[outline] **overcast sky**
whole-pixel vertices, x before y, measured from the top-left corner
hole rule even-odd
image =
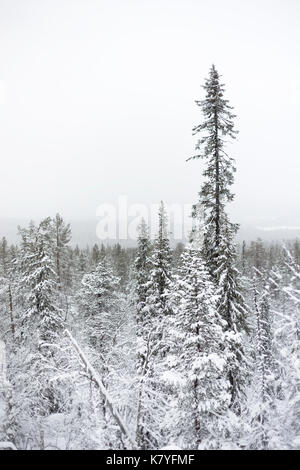
[[[200,161],[184,162],[193,153],[195,141],[190,129],[201,121],[201,113],[193,100],[203,98],[203,84],[211,64],[215,63],[226,85],[226,95],[238,116],[236,123],[240,133],[238,139],[230,148],[230,153],[236,160],[238,169],[235,186],[236,198],[230,209],[235,221],[269,225],[300,225],[299,195],[300,15],[300,0],[69,0],[0,0],[0,136],[1,178],[0,217],[24,217],[37,218],[54,214],[58,211],[66,218],[87,219],[95,216],[98,205],[104,202],[116,202],[119,195],[127,195],[130,203],[155,203],[161,199],[169,203],[187,203],[195,201],[202,182]]]

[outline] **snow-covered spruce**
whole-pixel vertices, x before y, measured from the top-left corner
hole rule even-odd
[[[214,286],[199,252],[188,246],[182,257],[182,264],[179,275],[174,280],[172,293],[173,307],[175,314],[173,335],[177,346],[177,355],[176,368],[181,376],[181,384],[178,396],[178,434],[182,440],[182,446],[193,449],[211,447],[218,447],[218,442],[221,438],[222,418],[230,404],[229,383],[226,377],[227,358],[226,335],[224,334],[225,322],[218,313],[217,306],[218,298],[215,294]]]

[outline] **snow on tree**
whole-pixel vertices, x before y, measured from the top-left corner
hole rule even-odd
[[[137,248],[125,248],[119,243],[89,247],[70,246],[71,234],[70,227],[59,214],[20,230],[20,244],[9,246],[4,237],[0,245],[0,448],[23,449],[300,449],[300,359],[299,355],[300,251],[298,240],[287,240],[285,250],[278,241],[268,243],[262,239],[242,244],[240,260],[234,241],[239,225],[231,223],[225,207],[234,197],[231,188],[234,181],[235,163],[226,150],[227,142],[236,138],[233,109],[224,97],[225,90],[214,64],[204,85],[205,99],[196,102],[203,112],[203,121],[192,130],[199,138],[193,159],[202,159],[204,182],[193,210],[194,226],[187,247],[180,242],[173,251],[170,246],[166,211],[161,201],[157,236],[152,244],[145,221],[141,223]],[[252,268],[255,272],[254,303],[252,297]],[[4,342],[7,361],[3,360]]]
[[[13,280],[14,279],[12,266],[13,262],[13,258],[10,251],[9,252],[7,241],[4,236],[1,241],[0,248],[0,260],[2,271],[2,279],[0,292],[3,297],[5,308],[6,313],[10,312],[9,313],[11,333],[13,340],[15,335],[15,315],[13,301],[13,294],[15,283]]]
[[[224,97],[224,86],[220,81],[220,77],[214,65],[210,69],[209,77],[204,86],[207,95],[203,101],[195,101],[202,111],[204,119],[200,125],[194,127],[193,132],[201,135],[196,146],[197,154],[189,159],[202,159],[206,162],[203,174],[205,179],[199,194],[201,207],[204,211],[204,241],[202,250],[206,263],[215,283],[219,295],[218,308],[220,313],[227,323],[226,329],[230,350],[228,357],[228,373],[231,386],[231,408],[239,409],[237,396],[241,393],[246,374],[245,359],[242,344],[242,333],[247,330],[245,318],[246,314],[246,307],[238,280],[239,274],[236,268],[235,249],[232,240],[239,226],[230,222],[225,210],[226,203],[233,200],[234,196],[230,189],[234,181],[235,166],[234,161],[225,151],[225,142],[228,138],[235,139],[237,132],[234,128],[234,115],[228,101]]]
[[[177,349],[177,363],[175,369],[180,370],[178,402],[179,413],[178,420],[178,435],[182,441],[179,445],[191,449],[217,447],[222,434],[221,420],[230,403],[229,384],[226,374],[227,364],[225,341],[226,343],[226,336],[223,331],[225,327],[225,322],[219,314],[217,307],[218,298],[212,281],[199,252],[190,246],[186,248],[182,258],[182,264],[180,270],[173,283],[172,302],[175,315],[174,324],[175,332],[173,332]]]
[[[204,118],[203,122],[193,128],[193,133],[201,135],[196,146],[197,154],[187,160],[203,159],[206,164],[203,174],[205,180],[199,193],[200,201],[205,209],[206,227],[205,238],[205,248],[209,266],[213,273],[215,261],[219,253],[219,248],[224,222],[226,222],[225,207],[226,203],[233,200],[233,195],[229,188],[233,184],[235,168],[233,159],[227,155],[224,149],[227,138],[235,139],[237,132],[234,128],[234,120],[235,116],[232,112],[232,108],[229,104],[228,100],[224,99],[224,86],[220,81],[220,77],[214,65],[212,65],[208,78],[205,83],[204,88],[206,92],[206,96],[204,100],[195,102],[201,108]],[[232,229],[237,229],[236,225],[232,225]]]
[[[69,337],[79,356],[79,357],[91,379],[96,385],[100,392],[103,399],[107,405],[112,415],[120,428],[121,432],[125,435],[132,447],[135,448],[136,444],[134,438],[131,436],[126,424],[116,409],[110,396],[108,392],[104,386],[101,378],[97,372],[90,363],[84,353],[81,349],[76,341],[68,330],[66,330]]]
[[[299,346],[300,332],[299,312],[300,308],[300,268],[289,250],[284,248],[284,266],[273,270],[269,281],[271,285],[275,286],[282,291],[283,295],[276,297],[271,306],[271,311],[274,318],[274,325],[272,333],[274,357],[274,364],[272,364],[272,369],[275,374],[275,386],[276,409],[277,413],[275,418],[281,425],[279,431],[280,441],[272,429],[272,440],[270,443],[270,447],[293,449],[300,449],[300,443],[299,439],[300,429],[299,422],[300,414],[300,350]],[[282,273],[280,276],[280,269]]]
[[[113,327],[112,323],[117,303],[116,289],[119,284],[119,279],[114,275],[113,270],[104,260],[100,262],[92,272],[83,276],[81,283],[81,288],[78,294],[77,298],[79,306],[85,320],[86,334],[89,342],[97,351],[100,355],[99,360],[103,363],[105,355],[108,351],[113,333]]]
[[[20,253],[18,259],[19,281],[22,288],[17,299],[20,304],[18,308],[18,327],[16,331],[16,345],[10,348],[11,357],[13,358],[17,373],[12,374],[9,368],[10,378],[13,389],[8,405],[10,409],[8,415],[9,429],[13,428],[17,415],[23,424],[27,423],[26,432],[33,437],[38,433],[46,416],[61,409],[61,389],[55,382],[61,358],[58,352],[61,332],[63,327],[62,312],[58,305],[58,286],[53,255],[53,241],[51,223],[51,219],[47,218],[36,227],[32,222],[28,229],[20,229],[21,241]]]
[[[105,259],[96,266],[92,272],[84,275],[82,279],[80,292],[78,292],[77,299],[80,314],[82,315],[84,331],[80,335],[83,341],[90,346],[90,355],[92,364],[99,370],[104,386],[110,389],[110,382],[116,378],[114,374],[111,374],[112,358],[116,353],[116,345],[119,332],[123,325],[124,319],[124,313],[122,309],[122,293],[117,290],[119,286],[120,279],[114,275],[114,269],[108,265]],[[107,412],[107,405],[103,398],[100,405],[103,425],[102,430],[105,436],[104,441],[105,445],[111,445],[115,438],[115,432],[112,430],[114,426],[113,421]]]
[[[101,256],[99,246],[98,244],[94,244],[94,245],[92,249],[92,261],[95,266],[100,262]]]
[[[236,267],[236,250],[232,239],[234,234],[228,230],[220,237],[219,254],[216,263],[215,277],[217,281],[217,290],[218,300],[217,305],[219,313],[226,322],[224,327],[227,341],[227,357],[228,361],[227,366],[228,375],[230,383],[231,399],[231,408],[239,412],[240,409],[247,380],[248,371],[247,360],[245,356],[244,339],[245,332],[249,332],[249,327],[247,321],[248,311],[245,300],[242,293],[242,287],[239,280],[241,276]]]
[[[268,449],[270,437],[269,433],[272,410],[274,403],[274,396],[273,387],[274,377],[273,373],[274,367],[272,341],[272,325],[270,313],[269,294],[269,286],[266,282],[261,293],[258,292],[255,278],[254,281],[254,305],[257,323],[256,330],[256,354],[257,380],[253,382],[257,384],[256,393],[256,403],[254,407],[254,416],[252,416],[252,422],[254,430],[252,437],[252,447],[263,449]]]
[[[54,245],[55,259],[56,271],[58,282],[60,288],[67,283],[67,272],[66,274],[67,265],[66,261],[67,257],[67,246],[71,239],[71,230],[69,224],[65,225],[63,218],[58,214],[56,214],[55,218],[52,219],[52,223],[54,234]]]
[[[164,414],[164,402],[167,407],[167,388],[161,379],[164,368],[164,358],[168,349],[168,340],[166,336],[168,318],[170,314],[169,295],[171,272],[171,253],[167,228],[167,217],[163,202],[161,202],[158,215],[159,219],[158,233],[154,241],[152,252],[150,257],[150,244],[145,225],[142,224],[139,241],[139,249],[136,261],[138,288],[137,327],[137,343],[138,403],[136,432],[138,445],[144,449],[155,448],[165,442],[161,432],[161,426]]]
[[[151,244],[150,240],[147,226],[144,219],[142,219],[139,229],[137,254],[135,260],[135,280],[136,284],[137,306],[137,320],[139,323],[140,315],[143,322],[143,309],[145,308],[147,295],[149,277],[150,275],[150,264]]]
[[[155,443],[151,430],[152,418],[151,408],[153,398],[152,394],[153,385],[151,379],[153,365],[151,358],[156,345],[153,345],[153,334],[152,332],[155,327],[155,321],[153,313],[148,311],[148,298],[150,287],[150,270],[152,266],[150,258],[151,254],[151,244],[147,225],[143,218],[139,227],[138,246],[137,254],[135,260],[135,282],[136,304],[136,333],[137,343],[136,347],[137,361],[136,367],[137,375],[137,401],[136,424],[136,439],[139,447],[143,449],[151,448]]]
[[[20,229],[20,234],[22,238],[21,247],[21,255],[20,264],[23,284],[28,288],[26,299],[27,307],[23,314],[23,324],[27,322],[37,329],[37,332],[41,341],[48,342],[55,340],[57,334],[63,327],[62,313],[60,309],[56,304],[56,296],[58,288],[58,280],[52,255],[51,218],[43,220],[37,227],[30,223],[29,229]],[[28,329],[24,328],[21,333],[22,338],[25,338],[29,333]]]
[[[154,318],[158,319],[157,323],[159,327],[159,322],[164,320],[165,316],[170,312],[168,301],[169,288],[171,277],[171,254],[169,238],[167,226],[167,214],[166,214],[163,202],[161,202],[158,215],[159,223],[158,233],[154,241],[151,259],[150,260],[150,271],[149,280],[146,286],[147,290],[147,294],[145,314],[149,316],[149,320],[153,325]]]

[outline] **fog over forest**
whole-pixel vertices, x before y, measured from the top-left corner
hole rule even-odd
[[[299,25],[299,2],[291,1],[159,0],[0,1],[0,77],[0,148],[1,160],[0,237],[0,450],[97,450],[108,457],[105,463],[139,465],[150,451],[159,451],[162,457],[193,454],[198,465],[204,450],[300,450],[300,222],[299,213],[298,105],[300,100]],[[130,451],[127,462],[122,455],[123,450]]]

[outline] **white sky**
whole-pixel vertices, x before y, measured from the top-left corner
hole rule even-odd
[[[193,102],[203,96],[202,84],[213,61],[221,74],[226,85],[227,97],[237,113],[238,140],[230,148],[230,154],[236,158],[238,170],[235,185],[236,199],[230,210],[236,222],[300,225],[299,187],[300,23],[300,0],[72,0],[0,0],[0,152],[1,158],[0,217],[23,217],[38,218],[59,212],[66,218],[93,218],[98,205],[104,202],[115,202],[120,194],[127,195],[130,203],[155,203],[161,199],[169,203],[187,203],[195,201],[200,188],[202,167],[199,161],[186,163],[184,159],[193,154],[196,139],[191,134],[192,127],[201,121],[200,109]]]

